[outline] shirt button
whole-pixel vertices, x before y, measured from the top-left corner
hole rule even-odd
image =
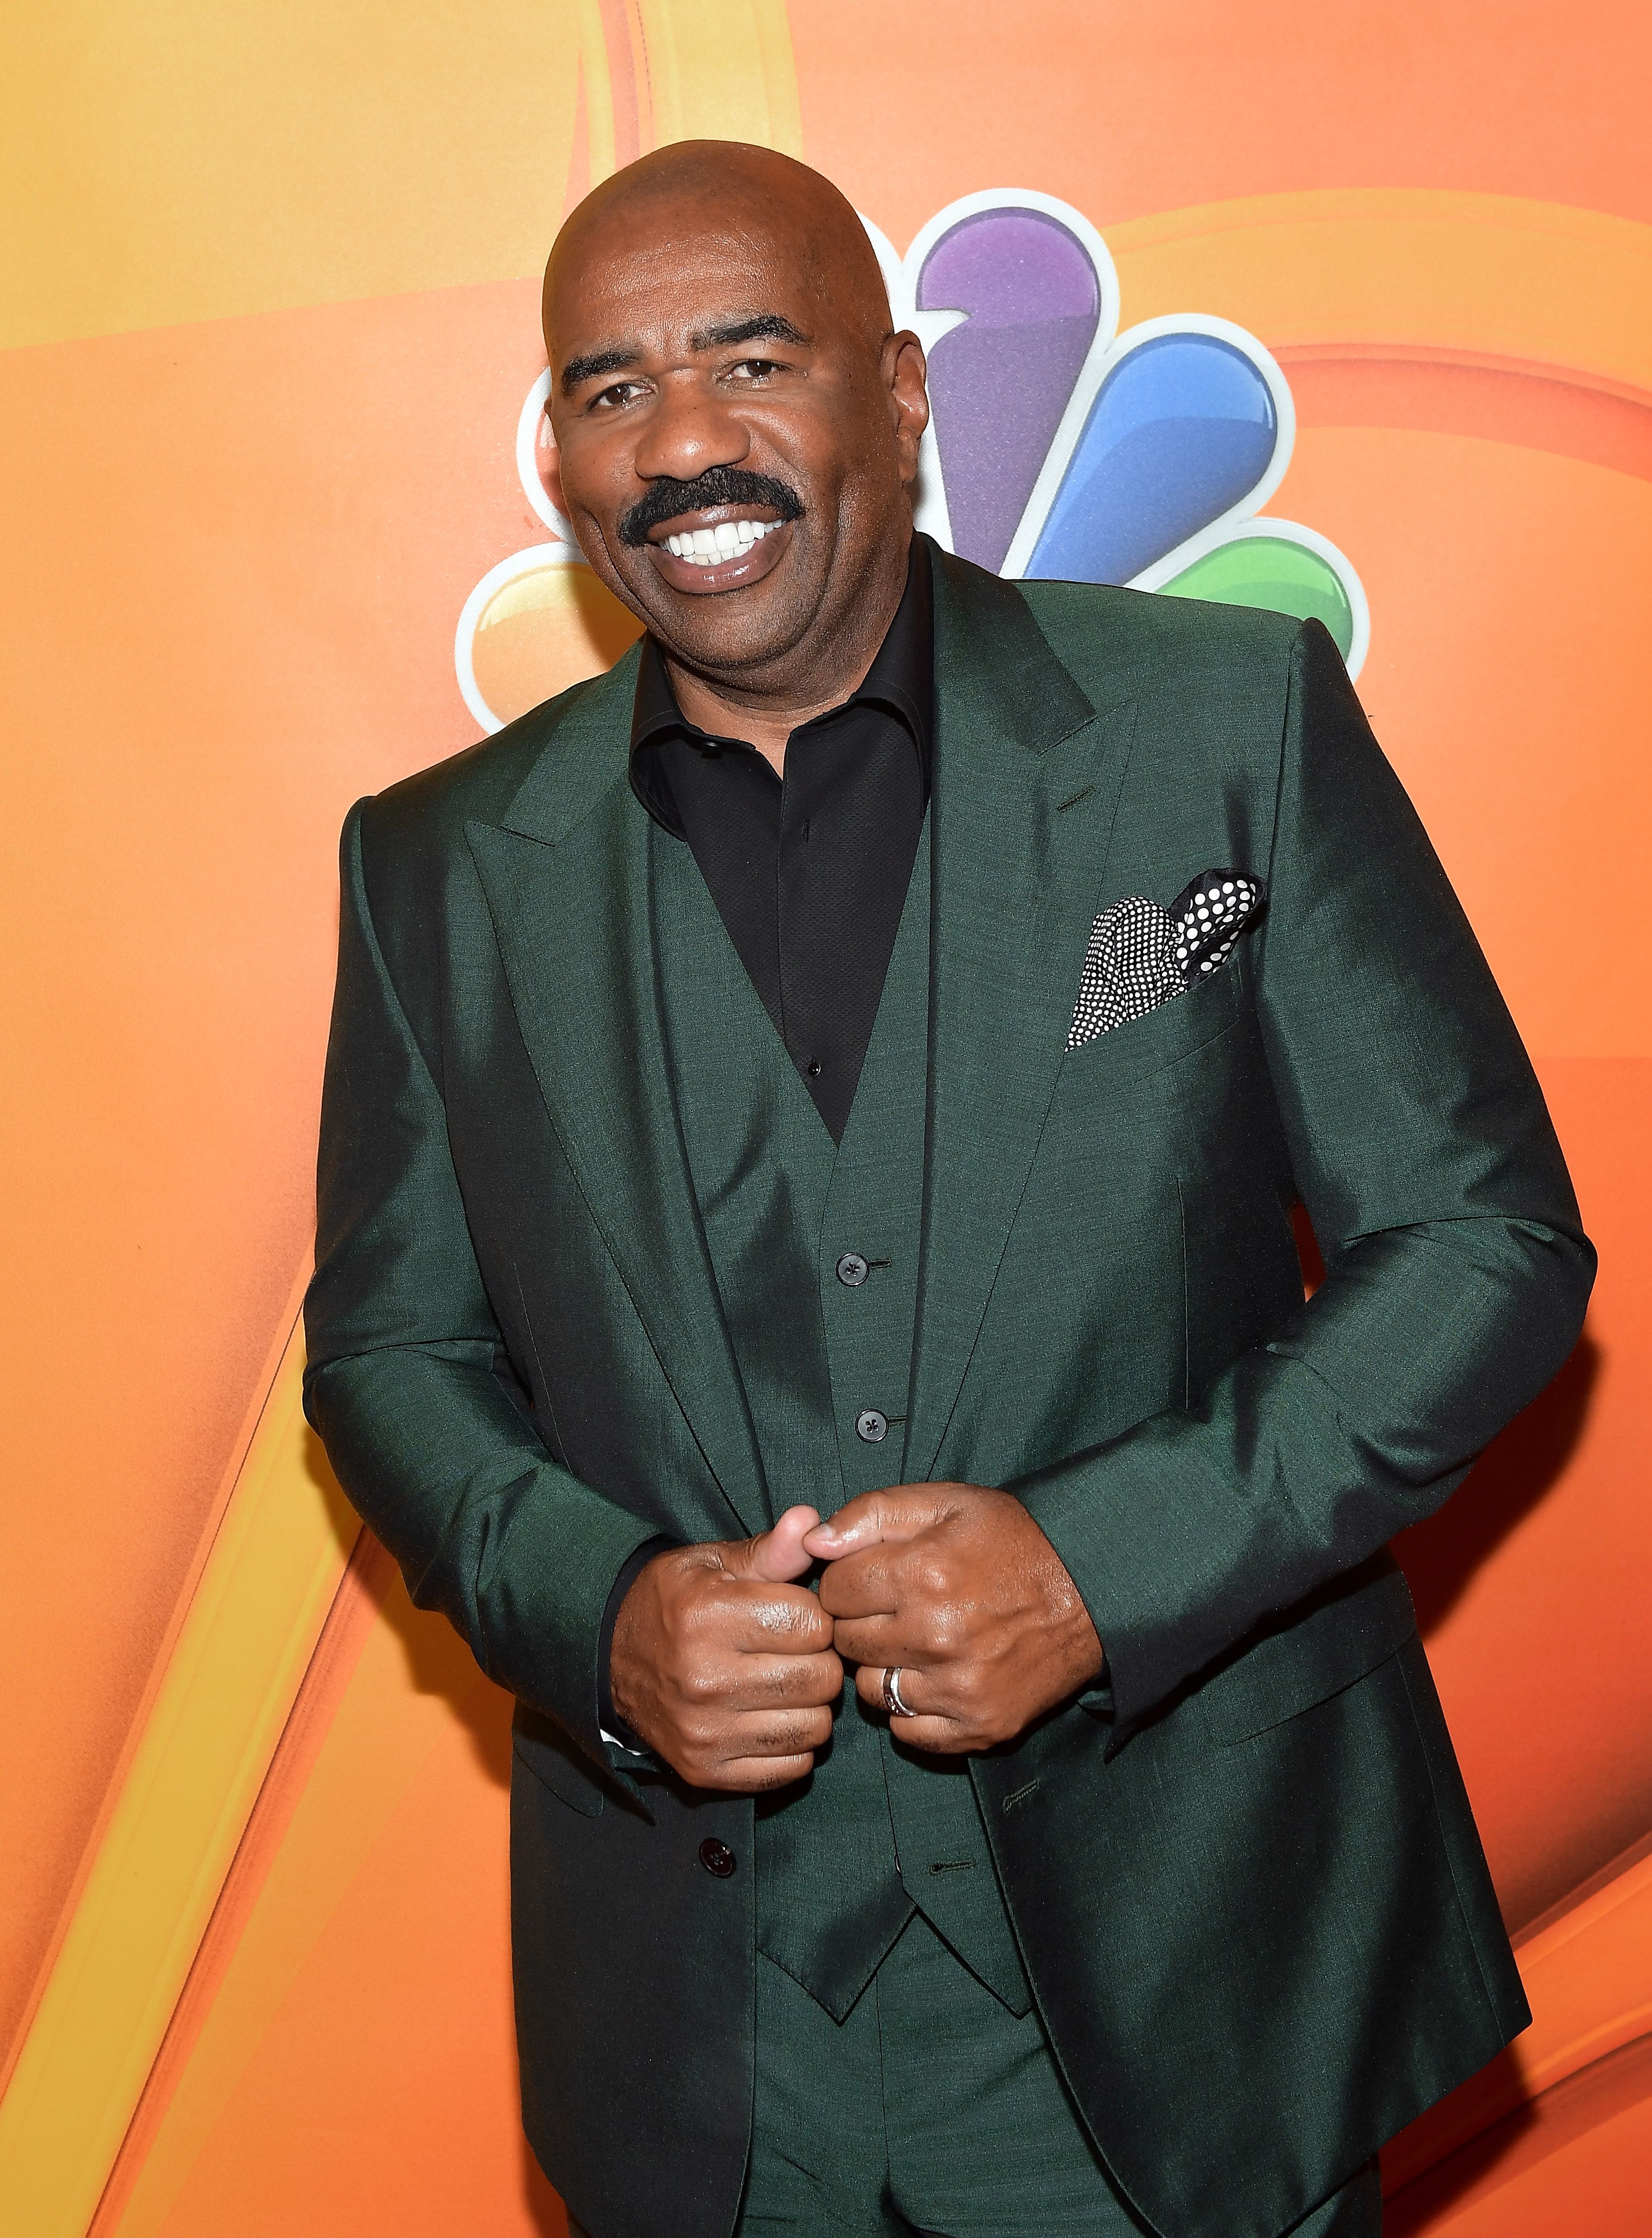
[[[868,1272],[868,1263],[862,1255],[851,1251],[841,1255],[836,1263],[836,1275],[839,1281],[846,1287],[858,1288],[866,1281]]]
[[[736,1869],[735,1854],[726,1844],[715,1837],[707,1837],[700,1845],[698,1853],[700,1861],[706,1871],[715,1877],[726,1879],[733,1876]]]
[[[879,1442],[886,1437],[889,1425],[886,1416],[878,1409],[869,1408],[859,1413],[856,1418],[855,1427],[857,1434],[863,1441],[872,1443]]]

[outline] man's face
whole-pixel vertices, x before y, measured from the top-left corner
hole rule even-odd
[[[921,354],[912,336],[884,337],[851,284],[839,289],[792,230],[713,213],[673,215],[670,224],[644,227],[618,213],[574,253],[554,261],[547,291],[547,338],[554,378],[550,409],[564,507],[592,566],[673,652],[700,672],[760,691],[785,688],[789,674],[807,675],[859,596],[906,551],[919,437],[927,417]]]

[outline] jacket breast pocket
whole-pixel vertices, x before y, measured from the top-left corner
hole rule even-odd
[[[1151,1010],[1065,1052],[1057,1093],[1084,1097],[1090,1092],[1110,1094],[1123,1083],[1160,1071],[1227,1033],[1239,1022],[1244,1008],[1243,982],[1237,958],[1208,977]]]
[[[1416,1632],[1415,1611],[1405,1577],[1385,1552],[1321,1590],[1302,1614],[1292,1612],[1285,1623],[1263,1635],[1204,1683],[1188,1705],[1208,1742],[1218,1747],[1235,1745],[1283,1724],[1347,1689],[1398,1651]]]
[[[514,1759],[561,1801],[582,1816],[594,1818],[603,1813],[605,1796],[600,1773],[554,1721],[519,1703],[513,1720],[512,1737]]]

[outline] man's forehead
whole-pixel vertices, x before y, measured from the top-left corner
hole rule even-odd
[[[546,306],[559,324],[606,309],[637,321],[693,322],[750,307],[760,295],[765,306],[777,298],[793,308],[813,276],[813,262],[799,247],[788,253],[774,237],[725,229],[671,232],[647,241],[601,239],[587,244],[575,242],[552,261]]]
[[[681,286],[557,300],[549,311],[559,352],[620,339],[698,350],[741,340],[767,338],[806,345],[817,335],[822,306],[819,297],[794,288],[765,284],[761,276],[747,273],[731,276],[727,288]]]
[[[702,202],[682,203],[651,197],[639,206],[624,205],[582,226],[576,222],[552,255],[552,273],[558,285],[601,291],[644,285],[660,272],[688,268],[698,273],[781,269],[814,262],[808,235],[789,212],[740,205],[721,206]]]

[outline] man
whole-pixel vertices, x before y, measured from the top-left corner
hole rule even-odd
[[[851,208],[815,174],[759,149],[696,142],[650,156],[592,194],[558,238],[544,291],[562,501],[590,563],[648,631],[617,668],[351,813],[323,1141],[308,1405],[345,1486],[408,1574],[518,1698],[512,1825],[517,2009],[526,2126],[543,2166],[592,2238],[1125,2233],[1220,2238],[1376,2232],[1377,2146],[1494,2053],[1529,2017],[1389,1537],[1435,1508],[1574,1343],[1593,1266],[1537,1087],[1467,925],[1318,626],[1083,586],[1001,583],[912,538],[910,499],[927,410],[916,339],[892,332],[877,266]],[[1330,1271],[1306,1306],[1289,1216],[1302,1202]]]

